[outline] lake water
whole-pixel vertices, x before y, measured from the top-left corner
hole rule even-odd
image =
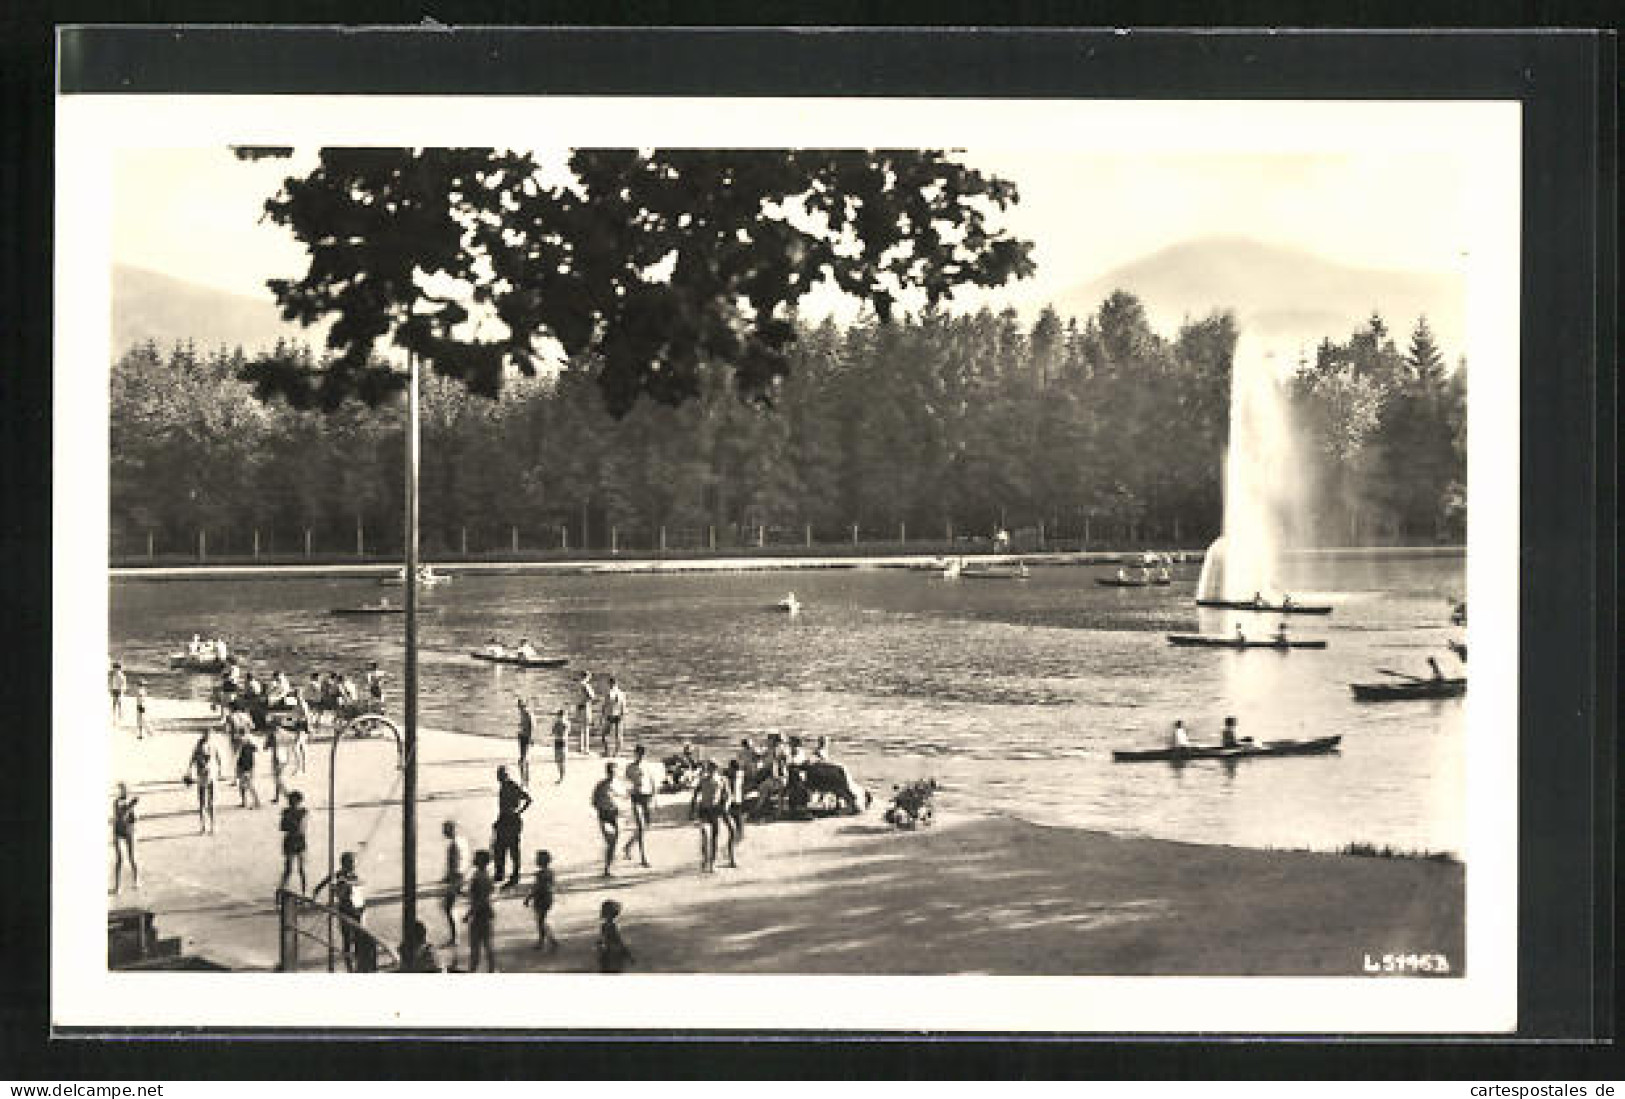
[[[1464,591],[1462,556],[1311,557],[1290,562],[1281,584],[1299,600],[1333,602],[1332,617],[1293,616],[1292,634],[1329,639],[1327,651],[1231,651],[1173,648],[1169,631],[1272,632],[1276,617],[1196,609],[1196,566],[1181,566],[1171,588],[1111,589],[1093,582],[1112,571],[1102,567],[1035,567],[1029,581],[947,580],[892,568],[716,574],[468,575],[425,593],[420,645],[421,713],[425,727],[512,738],[515,694],[533,696],[545,715],[566,702],[577,669],[616,674],[629,696],[628,734],[662,757],[688,739],[721,754],[747,734],[830,735],[842,760],[881,798],[893,783],[932,775],[945,785],[941,806],[1001,810],[1033,821],[1209,843],[1331,849],[1353,841],[1459,853],[1463,840],[1463,701],[1355,703],[1347,684],[1386,678],[1376,668],[1426,673],[1425,657],[1435,654],[1448,673],[1460,666],[1445,650],[1449,596]],[[135,669],[157,669],[192,631],[221,634],[248,648],[257,671],[283,670],[301,684],[312,670],[358,671],[377,659],[399,687],[403,647],[401,618],[339,618],[329,608],[403,596],[368,580],[114,581],[110,624],[113,651]],[[1160,746],[1174,717],[1183,717],[1197,741],[1213,740],[1225,714],[1237,715],[1242,733],[1265,739],[1342,734],[1338,755],[1217,763],[1113,763],[1112,748]],[[571,669],[525,671],[476,663],[465,654],[492,634],[571,657]],[[153,693],[202,696],[208,678],[165,674],[148,680]],[[794,618],[770,609],[791,588],[805,608]]]

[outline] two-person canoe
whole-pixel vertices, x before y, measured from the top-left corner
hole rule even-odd
[[[1230,600],[1197,598],[1196,602],[1199,607],[1245,611],[1274,614],[1294,614],[1329,615],[1332,611],[1331,605],[1304,604],[1293,603],[1283,604],[1262,603],[1250,600]]]
[[[1355,698],[1362,701],[1379,701],[1450,698],[1462,696],[1466,690],[1467,680],[1463,677],[1438,679],[1422,678],[1412,681],[1349,684]]]
[[[470,651],[469,656],[474,659],[490,663],[525,668],[553,668],[565,666],[569,661],[567,657],[553,657],[541,656],[533,658],[527,658],[514,654],[497,655],[478,651]]]
[[[959,574],[962,579],[991,579],[1024,580],[1029,578],[1029,570],[1025,564],[971,564],[961,567]]]
[[[1151,586],[1170,586],[1172,578],[1156,577],[1149,579],[1121,579],[1113,577],[1096,577],[1096,583],[1103,586],[1125,588],[1137,588]]]
[[[1149,761],[1177,761],[1208,759],[1230,759],[1275,756],[1295,756],[1325,754],[1336,751],[1342,736],[1330,736],[1306,740],[1287,740],[1239,744],[1230,748],[1217,745],[1193,745],[1182,748],[1167,747],[1141,750],[1113,750],[1113,761],[1124,762]]]
[[[405,613],[405,605],[387,604],[385,605],[365,605],[354,607],[344,607],[332,608],[330,614],[342,616],[397,615]],[[420,606],[416,609],[418,614],[426,614],[437,613],[438,608]]]
[[[1290,638],[1283,640],[1272,638],[1248,638],[1244,640],[1232,636],[1199,634],[1168,634],[1168,641],[1176,646],[1225,648],[1232,649],[1259,648],[1282,650],[1287,649],[1327,649],[1327,641],[1323,639],[1304,639]]]

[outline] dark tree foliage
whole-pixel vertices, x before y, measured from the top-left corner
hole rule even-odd
[[[963,285],[994,286],[1031,273],[1030,246],[994,227],[991,219],[1018,199],[1014,185],[961,166],[935,151],[781,150],[576,150],[569,160],[570,180],[554,181],[529,154],[480,149],[329,148],[309,176],[288,179],[265,211],[306,246],[311,261],[303,278],[271,282],[285,317],[307,325],[332,315],[326,368],[314,375],[297,362],[266,360],[250,373],[261,394],[283,394],[297,407],[335,408],[352,395],[374,405],[403,382],[375,360],[380,340],[407,350],[479,395],[496,397],[508,367],[530,377],[549,356],[550,340],[576,363],[589,361],[610,412],[624,416],[642,395],[671,406],[701,395],[704,363],[727,363],[741,395],[764,401],[788,368],[794,305],[821,281],[862,299],[884,321],[907,292],[934,306]]]

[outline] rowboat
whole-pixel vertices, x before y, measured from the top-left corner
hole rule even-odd
[[[1256,648],[1275,649],[1327,649],[1327,641],[1323,639],[1239,639],[1233,636],[1197,634],[1168,634],[1168,641],[1176,646],[1191,647],[1208,647],[1234,649]]]
[[[1466,677],[1440,679],[1422,678],[1409,682],[1357,683],[1349,684],[1355,698],[1362,701],[1378,701],[1447,698],[1459,697],[1465,693],[1467,682]]]
[[[553,668],[565,666],[569,661],[567,657],[544,657],[526,658],[513,653],[500,655],[472,650],[469,654],[471,658],[489,663],[527,668]]]
[[[1332,607],[1328,605],[1300,604],[1296,603],[1272,604],[1248,600],[1199,599],[1196,602],[1199,607],[1224,609],[1275,614],[1295,614],[1328,615],[1332,612]]]
[[[431,587],[450,582],[452,578],[449,574],[436,573],[430,566],[425,565],[418,568],[418,587]],[[382,578],[379,583],[386,586],[404,586],[405,580],[404,570],[398,570],[395,574]]]
[[[1030,576],[1026,564],[1019,563],[1008,563],[967,564],[961,568],[959,575],[964,579],[1026,579]]]
[[[1103,586],[1125,588],[1137,588],[1151,586],[1167,586],[1171,584],[1171,577],[1155,576],[1149,579],[1105,577],[1096,577],[1096,583]]]
[[[224,671],[227,665],[226,661],[214,655],[200,656],[182,652],[169,655],[169,668],[206,674],[216,674]]]
[[[1113,760],[1119,762],[1156,761],[1174,761],[1217,759],[1222,760],[1274,756],[1296,756],[1326,754],[1337,750],[1342,736],[1329,736],[1306,740],[1286,740],[1249,744],[1239,744],[1233,747],[1194,745],[1182,748],[1167,747],[1142,750],[1113,750]]]

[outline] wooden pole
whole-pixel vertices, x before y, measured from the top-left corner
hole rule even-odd
[[[610,551],[613,556],[618,554],[618,528],[612,525],[610,533]]]
[[[759,524],[758,531],[757,545],[759,549],[763,548],[765,543],[765,526]]]
[[[859,537],[859,526],[857,523],[853,523],[851,527],[852,537],[852,543],[855,547],[858,543]]]
[[[805,524],[805,544],[810,549],[812,545],[812,532],[810,524]]]
[[[906,522],[899,522],[899,544],[906,544]]]
[[[568,551],[568,534],[566,525],[560,524],[561,546],[561,550]]]
[[[663,525],[659,527],[659,540],[658,544],[659,552],[665,553],[667,548],[667,536],[666,527]]]
[[[147,533],[147,556],[150,561],[154,556],[154,537],[153,533],[150,529]]]
[[[716,530],[714,525],[708,526],[708,541],[709,549],[714,552],[717,546],[716,537]]]
[[[260,534],[256,527],[253,531],[253,557],[257,560],[260,556]]]
[[[356,553],[358,557],[364,556],[365,552],[364,545],[364,530],[362,517],[358,514],[356,518]]]
[[[461,555],[466,558],[468,554],[468,534],[466,525],[460,526],[460,535]]]
[[[416,803],[417,797],[418,635],[417,631],[419,546],[418,481],[420,453],[419,424],[419,369],[416,355],[409,353],[408,420],[406,425],[405,546],[404,574],[405,578],[404,733],[402,804],[402,877],[401,942],[411,943],[416,919],[417,879],[417,848]]]
[[[198,534],[198,557],[200,561],[206,560],[206,534],[203,529],[199,529]]]
[[[517,526],[513,525],[511,528],[511,551],[516,555],[519,550],[519,540]]]

